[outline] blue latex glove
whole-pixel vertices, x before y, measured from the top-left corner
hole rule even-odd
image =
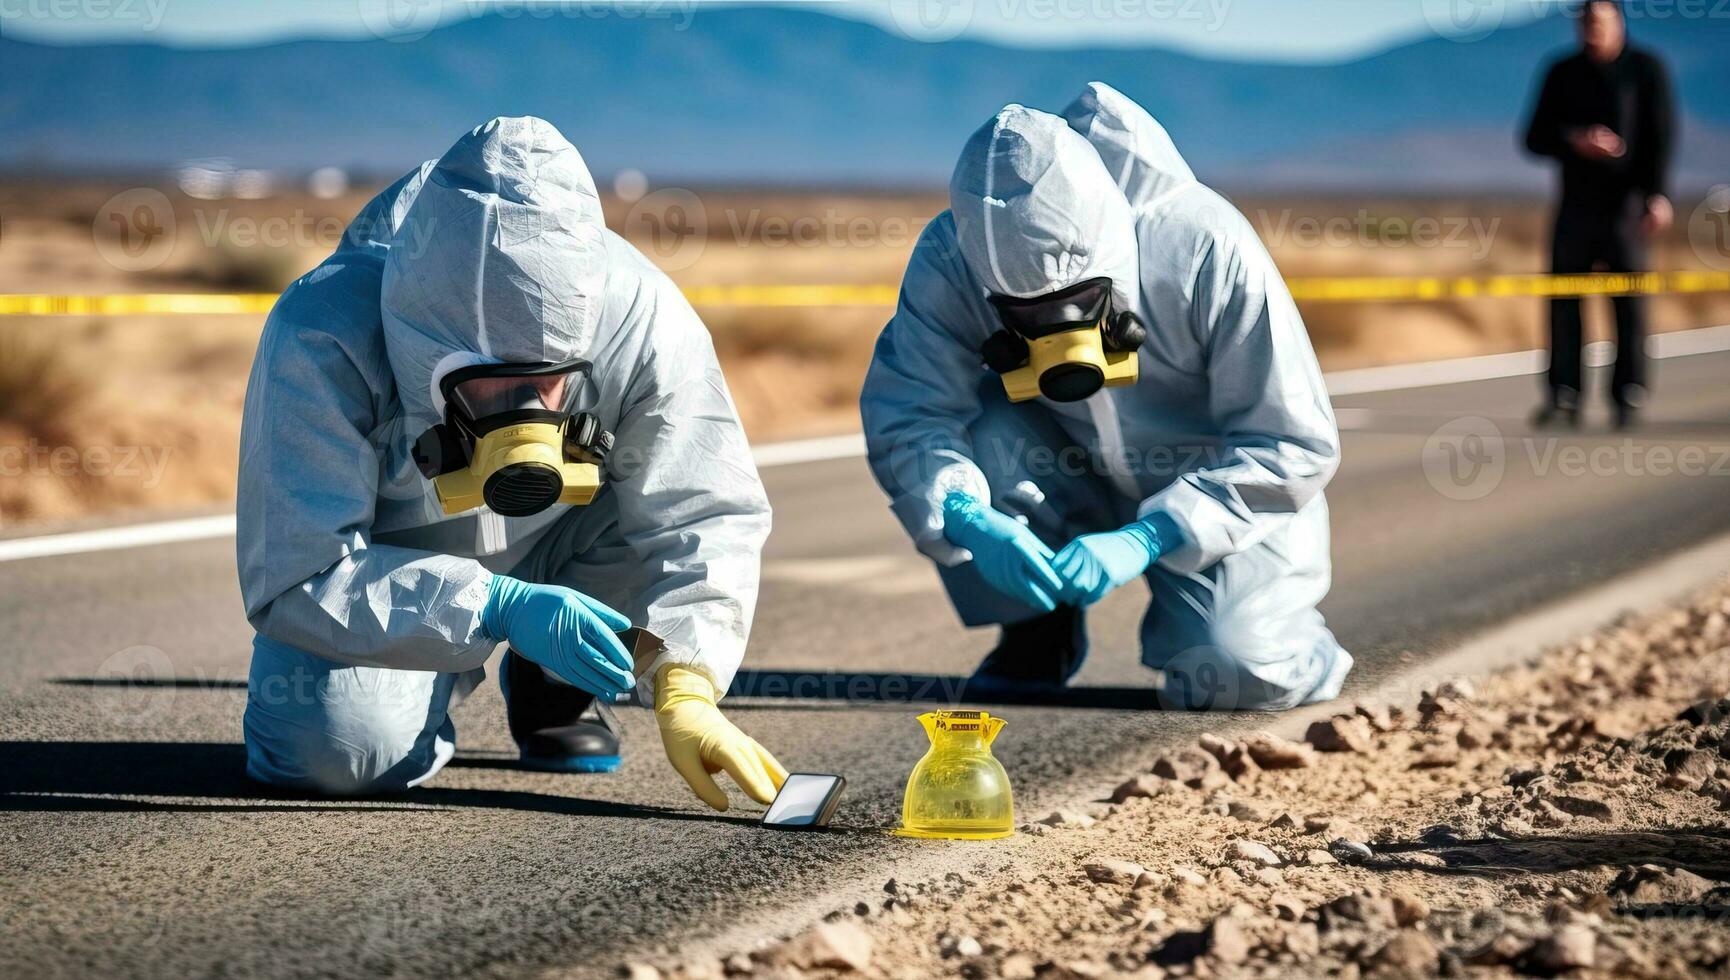
[[[605,604],[568,588],[528,583],[503,575],[493,576],[481,626],[492,639],[509,642],[513,650],[580,689],[602,696],[620,695],[634,686],[631,657],[615,633],[631,627],[628,619]]]
[[[1117,531],[1089,534],[1078,537],[1058,553],[1053,562],[1054,569],[1064,582],[1060,597],[1067,603],[1084,607],[1096,603],[1111,591],[1144,573],[1161,554],[1161,539],[1154,526],[1139,520]]]
[[[945,498],[943,533],[949,542],[972,552],[974,564],[986,582],[1002,593],[1043,612],[1055,610],[1063,582],[1051,565],[1053,552],[1021,523],[964,493],[952,492]]]

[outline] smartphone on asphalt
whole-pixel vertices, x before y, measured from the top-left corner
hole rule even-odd
[[[791,773],[761,820],[762,826],[789,829],[809,829],[827,826],[834,813],[845,785],[845,777],[829,774]]]

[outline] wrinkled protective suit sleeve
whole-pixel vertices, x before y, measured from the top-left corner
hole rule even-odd
[[[647,336],[648,345],[628,391],[606,472],[617,501],[620,532],[647,573],[645,586],[626,614],[666,642],[666,651],[639,675],[639,682],[651,680],[663,664],[680,662],[709,674],[718,691],[726,691],[743,658],[759,589],[761,551],[771,527],[771,510],[747,440],[704,325],[676,287],[663,278],[631,317],[648,317],[647,325],[624,325],[622,334]]]
[[[1236,219],[1210,238],[1198,260],[1192,285],[1191,328],[1205,351],[1209,412],[1222,436],[1221,446],[1205,467],[1185,474],[1140,505],[1140,516],[1165,514],[1180,532],[1181,544],[1161,557],[1160,565],[1179,573],[1198,571],[1251,546],[1321,493],[1339,464],[1339,436],[1324,381],[1300,315],[1276,267],[1247,222],[1233,212]]]
[[[943,501],[951,491],[962,491],[985,503],[991,500],[990,484],[974,460],[968,429],[981,413],[978,389],[983,369],[979,349],[986,336],[980,302],[968,304],[970,284],[961,261],[950,215],[946,211],[929,225],[916,246],[903,282],[897,310],[879,337],[860,401],[869,462],[875,478],[890,499],[892,509],[921,553],[948,567],[970,560],[970,553],[950,544],[943,535]]]
[[[381,466],[373,434],[388,431],[381,423],[393,387],[378,328],[379,242],[354,240],[286,292],[267,320],[249,383],[244,411],[237,499],[237,558],[247,617],[262,638],[343,663],[438,671],[464,671],[482,664],[495,644],[482,632],[481,619],[490,574],[476,561],[371,543],[371,531]]]

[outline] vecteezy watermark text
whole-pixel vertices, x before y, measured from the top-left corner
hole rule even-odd
[[[357,0],[361,20],[371,34],[381,39],[406,43],[420,40],[439,27],[483,15],[512,19],[600,19],[610,17],[625,19],[672,21],[672,30],[681,31],[690,28],[699,0]]]
[[[1270,249],[1288,245],[1300,248],[1365,248],[1466,249],[1472,261],[1481,261],[1488,256],[1501,224],[1501,218],[1463,215],[1378,216],[1366,208],[1359,208],[1355,213],[1322,217],[1296,214],[1289,209],[1274,211],[1259,209],[1256,213],[1257,229]]]
[[[1479,415],[1451,419],[1428,436],[1421,453],[1425,477],[1435,491],[1452,500],[1469,501],[1487,497],[1499,487],[1511,465],[1524,465],[1531,476],[1540,479],[1649,479],[1730,477],[1730,441],[1674,443],[1646,441],[1628,437],[1602,442],[1582,442],[1557,436],[1506,437],[1496,423]]]
[[[63,20],[98,21],[141,24],[147,33],[160,28],[170,0],[0,0],[0,18],[28,22]]]
[[[145,488],[154,488],[160,482],[174,448],[167,446],[47,446],[32,438],[25,444],[0,446],[0,477],[49,476],[64,478],[83,476],[116,480],[137,480]]]

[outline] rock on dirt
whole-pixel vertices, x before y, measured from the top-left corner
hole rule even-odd
[[[967,959],[983,955],[983,946],[976,938],[969,936],[946,936],[938,943],[939,955],[944,958],[960,958]]]
[[[1063,810],[1057,810],[1036,821],[1040,825],[1057,828],[1074,828],[1083,829],[1094,825],[1095,820],[1086,814],[1077,811]]]
[[[1430,915],[1430,907],[1422,897],[1414,893],[1405,891],[1394,891],[1389,896],[1396,922],[1400,927],[1409,927],[1422,922]]]
[[[1435,975],[1439,965],[1439,953],[1433,941],[1423,932],[1406,928],[1398,933],[1380,948],[1370,960],[1370,965],[1379,970],[1398,977],[1422,977]]]
[[[1234,743],[1210,732],[1206,732],[1200,735],[1197,740],[1197,746],[1215,757],[1216,761],[1223,763],[1229,756],[1235,747]]]
[[[1243,926],[1235,916],[1226,915],[1215,919],[1207,931],[1205,945],[1208,954],[1221,964],[1240,964],[1248,958],[1252,944]]]
[[[1697,726],[1714,725],[1730,717],[1730,699],[1710,699],[1700,701],[1688,707],[1677,715],[1678,720]]]
[[[1378,732],[1386,733],[1398,729],[1401,725],[1403,713],[1400,709],[1386,706],[1371,706],[1360,704],[1354,707],[1354,713],[1363,718]]]
[[[1340,714],[1311,724],[1306,732],[1305,741],[1321,752],[1347,752],[1366,753],[1374,748],[1374,731],[1369,720],[1361,716]]]
[[[1155,761],[1151,770],[1154,775],[1197,789],[1210,788],[1224,784],[1228,780],[1221,769],[1219,760],[1209,753],[1199,748],[1182,748],[1161,757]]]
[[[1434,742],[1421,751],[1417,758],[1410,764],[1410,768],[1415,770],[1445,768],[1457,765],[1461,758],[1461,748],[1456,740]]]
[[[1591,968],[1595,963],[1597,938],[1591,927],[1583,923],[1568,923],[1560,926],[1534,946],[1531,956],[1533,965],[1544,972],[1553,974],[1575,969]]]
[[[1315,750],[1307,745],[1297,743],[1263,732],[1251,736],[1245,740],[1245,747],[1250,758],[1262,769],[1278,770],[1312,767],[1315,760]]]
[[[1584,817],[1600,820],[1609,820],[1615,815],[1610,804],[1594,795],[1583,793],[1555,793],[1547,796],[1546,801],[1556,808],[1573,816]]]
[[[1664,783],[1667,787],[1690,790],[1698,790],[1706,780],[1713,777],[1721,757],[1715,752],[1700,750],[1671,753],[1664,761],[1670,772]]]
[[[1247,959],[1254,944],[1238,917],[1228,914],[1219,916],[1203,929],[1196,931],[1179,931],[1171,934],[1152,956],[1154,963],[1165,966],[1175,967],[1190,963],[1206,955],[1223,965],[1238,965]]]
[[[1607,708],[1589,720],[1593,731],[1606,738],[1630,740],[1639,734],[1642,727],[1636,714],[1632,712]]]
[[[1162,889],[1170,883],[1170,878],[1162,874],[1152,871],[1143,871],[1135,880],[1133,886],[1137,890],[1153,888]]]
[[[1610,894],[1631,905],[1664,904],[1687,905],[1699,902],[1716,887],[1714,882],[1686,870],[1666,868],[1656,865],[1647,864],[1624,869],[1608,888]]]
[[[1117,786],[1109,796],[1109,803],[1120,804],[1132,798],[1150,798],[1158,796],[1168,791],[1170,785],[1168,781],[1145,774],[1139,774]]]
[[[1329,843],[1328,851],[1339,863],[1351,865],[1360,864],[1369,860],[1374,856],[1373,850],[1366,844],[1346,838],[1337,838]]]
[[[1241,860],[1265,867],[1277,867],[1284,862],[1279,855],[1266,845],[1255,841],[1240,839],[1231,842],[1227,847],[1226,860]]]
[[[1187,866],[1178,865],[1173,867],[1171,873],[1173,878],[1180,882],[1198,887],[1207,885],[1207,879],[1195,869]]]
[[[1470,702],[1476,699],[1477,695],[1475,685],[1468,679],[1464,677],[1446,681],[1439,685],[1435,692],[1435,696],[1440,699],[1447,699],[1459,702]]]
[[[854,923],[840,922],[821,924],[773,949],[767,957],[770,963],[802,969],[832,969],[844,971],[864,971],[870,964],[873,942],[869,933]]]
[[[1121,860],[1104,860],[1083,865],[1083,870],[1090,880],[1102,884],[1135,884],[1143,874],[1147,873],[1147,869],[1140,864]]]
[[[1392,900],[1365,892],[1345,894],[1324,905],[1318,912],[1318,922],[1325,931],[1335,932],[1344,929],[1365,929],[1376,931],[1394,928],[1398,923]]]
[[[1273,813],[1267,806],[1251,801],[1231,801],[1227,807],[1227,815],[1236,820],[1258,824],[1269,824],[1273,818]]]

